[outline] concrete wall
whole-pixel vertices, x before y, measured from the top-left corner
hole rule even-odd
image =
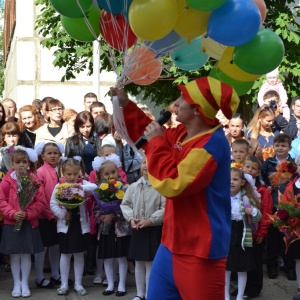
[[[26,104],[31,104],[32,101],[37,98],[41,99],[47,96],[52,96],[62,101],[66,107],[72,108],[80,112],[83,108],[83,98],[86,93],[93,92],[98,95],[99,100],[106,104],[108,111],[111,111],[111,105],[109,97],[105,96],[110,87],[114,84],[116,77],[113,73],[109,74],[105,73],[100,75],[100,89],[97,85],[96,79],[83,73],[79,74],[75,80],[64,82],[59,81],[65,73],[63,69],[54,68],[52,64],[53,58],[52,54],[54,50],[49,50],[41,47],[40,42],[41,39],[34,29],[34,22],[39,10],[34,4],[34,0],[16,0],[16,25],[6,66],[5,73],[5,87],[4,98],[11,98],[17,102],[17,106],[20,107]]]

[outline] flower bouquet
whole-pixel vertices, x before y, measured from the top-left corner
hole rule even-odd
[[[17,194],[21,211],[24,212],[26,208],[31,202],[33,199],[35,194],[40,186],[40,183],[38,182],[33,178],[28,175],[22,175],[20,174],[17,181],[18,185],[18,189]],[[20,230],[22,225],[22,221],[16,221],[16,224],[14,228],[15,232]]]
[[[233,168],[242,169],[243,168],[243,164],[241,163],[236,162],[232,162],[231,165],[231,170]]]
[[[87,199],[84,192],[79,184],[61,183],[57,188],[56,196],[56,200],[60,205],[64,207],[68,210],[71,210],[76,208],[83,204]],[[69,221],[67,221],[67,225],[69,225]]]
[[[0,151],[2,158],[2,162],[4,163],[5,167],[8,171],[11,169],[11,157],[15,150],[18,149],[24,149],[25,151],[25,148],[21,146],[6,146],[1,148]]]
[[[262,148],[262,154],[264,162],[267,158],[273,157],[275,155],[275,151],[273,146],[269,146],[271,147],[266,147]]]
[[[269,179],[272,183],[272,186],[283,184],[290,180],[292,177],[297,171],[297,167],[293,160],[286,160],[288,161],[284,161],[278,164],[276,167],[277,172],[272,173],[269,177]]]
[[[121,214],[121,210],[120,205],[124,196],[126,190],[129,185],[117,180],[113,179],[107,179],[109,180],[104,180],[94,192],[93,192],[97,206],[95,210],[95,217],[100,223],[99,218],[102,214],[103,215],[115,213],[116,214]],[[110,224],[101,223],[100,228],[99,235],[101,231],[103,234],[108,235],[110,230]]]
[[[284,239],[286,247],[286,252],[287,252],[290,244],[300,239],[300,221],[299,223],[300,215],[300,202],[297,201],[300,195],[291,197],[289,200],[285,199],[279,191],[279,196],[278,209],[274,215],[268,215],[273,225],[278,228],[280,232],[284,233]]]

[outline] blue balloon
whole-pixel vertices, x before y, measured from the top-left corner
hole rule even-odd
[[[207,32],[207,36],[219,43],[228,46],[239,46],[247,43],[256,35],[260,27],[261,19],[261,14],[256,4],[251,0],[228,0],[224,5],[212,12],[208,21]]]
[[[110,13],[114,15],[122,13],[123,7],[124,7],[124,3],[123,0],[97,0],[98,5],[105,10],[105,11]]]
[[[125,0],[123,4],[123,6],[122,13],[127,23],[129,24],[129,20],[128,15],[130,6],[133,1],[134,0]]]
[[[175,49],[170,52],[170,55],[173,62],[180,69],[189,71],[196,70],[200,68],[208,61],[209,57],[207,54],[202,52],[202,37],[198,37],[189,43],[183,39]]]
[[[161,39],[154,41],[145,41],[144,44],[149,48],[156,54],[160,56],[162,56],[164,55],[175,48],[179,46],[178,44],[181,39],[182,39],[173,29],[169,34]]]

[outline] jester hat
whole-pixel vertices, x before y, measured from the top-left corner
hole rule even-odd
[[[181,91],[183,98],[189,103],[196,106],[197,109],[202,117],[208,125],[215,126],[219,124],[219,120],[215,117],[220,108],[226,118],[230,120],[233,116],[238,108],[239,102],[239,98],[234,89],[230,86],[211,77],[202,77],[192,81],[185,85],[180,85],[178,86]]]

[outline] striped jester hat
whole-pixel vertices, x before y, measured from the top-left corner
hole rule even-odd
[[[226,84],[211,77],[202,77],[192,81],[185,85],[178,85],[184,99],[189,103],[196,106],[200,114],[208,125],[215,126],[219,124],[219,120],[215,117],[220,108],[221,109],[226,118],[230,120],[235,113],[238,107],[239,103],[239,98],[238,96],[232,87]]]

